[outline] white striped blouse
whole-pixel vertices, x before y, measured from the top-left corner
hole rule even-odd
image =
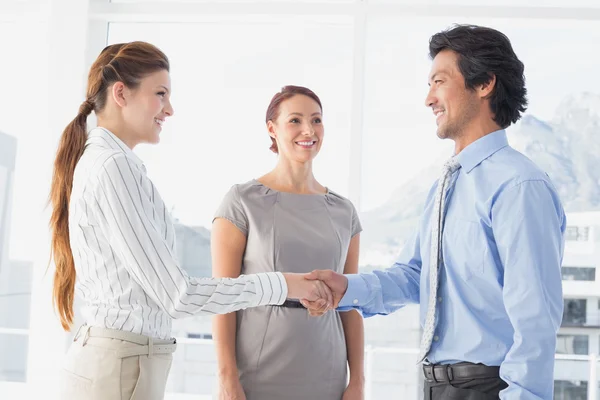
[[[193,278],[181,269],[176,259],[174,227],[161,197],[148,177],[142,161],[116,136],[104,128],[96,128],[90,131],[84,153],[76,166],[69,210],[69,224],[70,242],[77,274],[76,291],[84,300],[83,315],[87,325],[128,331],[167,340],[171,333],[171,320],[194,315],[224,313],[259,305],[282,304],[287,297],[287,286],[282,273],[267,273],[230,278]]]

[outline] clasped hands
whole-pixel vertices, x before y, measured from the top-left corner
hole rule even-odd
[[[284,273],[288,288],[288,298],[300,300],[301,304],[308,309],[310,316],[320,316],[324,314],[328,311],[336,308],[347,290],[348,282],[347,278],[343,275],[330,270],[315,270],[308,274],[288,273]]]

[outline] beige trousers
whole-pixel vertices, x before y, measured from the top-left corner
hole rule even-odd
[[[176,348],[175,340],[161,341],[144,336],[122,331],[83,326],[75,336],[74,341],[68,351],[62,370],[60,396],[60,400],[163,400],[165,388],[172,361],[172,354]]]

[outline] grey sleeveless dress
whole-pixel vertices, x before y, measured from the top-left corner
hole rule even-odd
[[[344,333],[339,313],[331,312],[320,318],[310,317],[306,309],[272,306],[263,306],[237,312],[236,356],[241,382],[248,400],[340,400],[347,384],[347,357]],[[342,273],[351,238],[362,230],[355,208],[349,200],[331,191],[326,194],[297,194],[275,191],[254,180],[246,183],[233,186],[226,195],[215,216],[227,219],[237,226],[247,237],[247,245],[243,259],[242,274],[272,271],[305,273],[317,269],[331,269]]]

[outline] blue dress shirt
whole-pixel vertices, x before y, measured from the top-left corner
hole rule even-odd
[[[432,363],[450,364],[463,361],[500,367],[500,377],[510,385],[499,394],[502,400],[551,400],[553,396],[553,376],[556,335],[561,323],[563,308],[561,273],[566,219],[559,197],[548,176],[526,157],[508,145],[505,131],[501,130],[486,135],[468,146],[456,156],[462,167],[452,176],[448,193],[442,244],[442,258],[439,274],[438,305],[434,340],[427,359]],[[431,242],[431,222],[436,182],[429,193],[418,231],[405,245],[396,263],[386,271],[348,275],[348,290],[339,305],[341,310],[359,309],[365,317],[390,313],[410,303],[421,303],[420,321],[424,325],[429,295],[429,265]]]

